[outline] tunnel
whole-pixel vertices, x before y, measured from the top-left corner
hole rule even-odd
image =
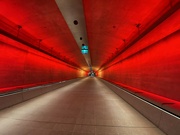
[[[180,0],[0,0],[0,135],[180,135]]]

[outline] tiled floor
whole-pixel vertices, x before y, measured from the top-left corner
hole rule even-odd
[[[86,78],[74,83],[38,97],[4,110],[0,111],[0,135],[166,135],[162,132],[154,125],[140,114],[128,104],[109,89],[99,80],[97,78],[93,78],[89,77],[91,78]]]

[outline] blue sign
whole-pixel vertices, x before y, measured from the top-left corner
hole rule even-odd
[[[88,46],[87,46],[83,44],[81,50],[82,54],[88,54]]]
[[[81,50],[82,54],[88,54],[88,50]]]

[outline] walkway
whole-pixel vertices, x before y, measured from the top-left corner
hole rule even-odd
[[[99,79],[95,78],[89,77],[76,82],[69,85],[43,95],[32,99],[25,102],[6,109],[0,111],[0,135],[166,135],[158,129],[158,128],[145,118],[122,99],[118,96],[112,91],[103,84]]]

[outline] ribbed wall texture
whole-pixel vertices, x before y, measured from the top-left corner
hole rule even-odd
[[[7,91],[11,90],[12,87],[16,89],[16,87],[25,87],[37,85],[50,83],[60,81],[67,80],[80,77],[82,77],[86,74],[84,72],[77,69],[69,66],[65,63],[64,63],[44,54],[37,51],[21,44],[17,42],[12,42],[11,40],[11,44],[3,43],[5,42],[0,42],[0,92]]]

